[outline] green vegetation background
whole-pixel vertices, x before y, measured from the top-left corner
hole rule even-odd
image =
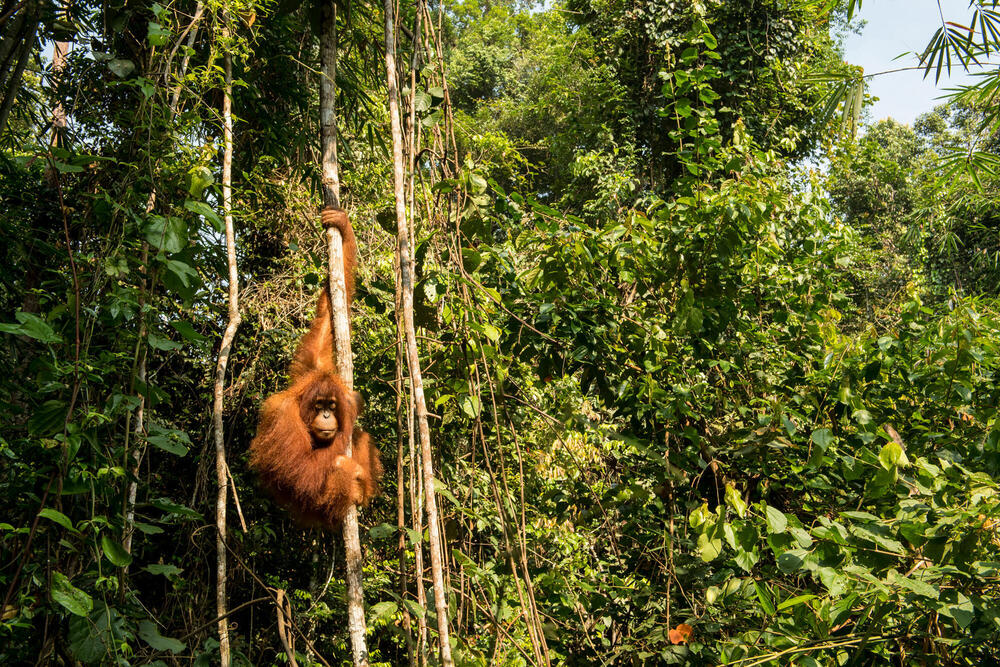
[[[422,51],[413,99],[426,143],[417,166],[417,317],[443,511],[455,656],[461,666],[535,663],[531,628],[538,627],[552,665],[995,665],[1000,661],[1000,382],[1000,222],[993,101],[953,101],[909,126],[879,120],[854,139],[833,110],[853,72],[839,51],[847,10],[824,0],[573,0],[550,4],[466,1],[446,3],[440,16],[441,51]],[[0,661],[4,664],[212,664],[216,661],[210,397],[215,356],[225,317],[225,258],[219,218],[221,52],[236,54],[235,204],[243,318],[230,363],[225,436],[240,509],[230,507],[232,636],[240,664],[285,664],[264,584],[288,590],[296,620],[331,664],[349,660],[337,538],[299,529],[261,493],[245,464],[259,404],[283,385],[290,352],[305,326],[324,270],[323,241],[316,223],[318,146],[316,10],[307,3],[230,3],[237,38],[223,42],[213,2],[190,49],[184,32],[196,5],[81,1],[69,5],[29,2],[42,33],[35,54],[72,35],[75,46],[57,80],[32,61],[0,139],[0,504]],[[392,196],[379,5],[355,3],[346,14],[339,79],[345,196],[362,247],[354,330],[356,385],[369,402],[364,424],[385,452],[385,494],[362,514],[371,663],[407,664],[403,613],[431,616],[412,595],[414,530],[398,557]],[[127,492],[135,449],[143,450],[131,554],[124,549]],[[71,121],[50,151],[51,112],[59,100]],[[131,433],[140,395],[145,397],[146,432]],[[414,26],[414,5],[403,2],[401,25]],[[403,36],[399,61],[411,63],[412,41]],[[135,375],[141,354],[149,358],[146,380]]]

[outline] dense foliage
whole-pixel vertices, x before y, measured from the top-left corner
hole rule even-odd
[[[461,665],[590,664],[793,665],[996,664],[1000,659],[1000,236],[992,108],[973,98],[950,103],[909,127],[881,120],[857,138],[837,135],[828,114],[846,9],[825,0],[571,1],[549,5],[469,0],[437,6],[399,4],[403,94],[416,122],[411,142],[420,352],[431,413],[456,660]],[[284,664],[271,589],[287,590],[299,636],[299,664],[349,664],[339,536],[298,528],[257,486],[245,463],[260,403],[278,388],[325,274],[325,242],[318,229],[318,6],[308,3],[22,3],[4,1],[0,22],[0,61],[32,55],[23,75],[0,77],[0,110],[11,108],[0,134],[0,457],[0,593],[2,664],[214,664],[219,660],[215,629],[215,543],[211,395],[228,289],[220,200],[222,53],[232,54],[236,69],[235,207],[243,316],[226,389],[225,435],[235,495],[230,504],[230,630],[237,664]],[[428,539],[414,519],[417,479],[406,406],[397,404],[392,197],[380,5],[344,3],[338,77],[344,192],[362,248],[353,332],[356,384],[368,403],[363,421],[384,452],[384,495],[362,513],[371,664],[417,661],[418,620],[435,614],[415,586],[417,547]],[[48,53],[63,38],[74,43],[65,62],[53,64]]]

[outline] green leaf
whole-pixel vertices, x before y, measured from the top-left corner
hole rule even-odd
[[[124,548],[120,543],[106,535],[101,537],[101,544],[105,555],[111,563],[119,567],[125,567],[132,563],[132,557]]]
[[[483,323],[482,328],[483,328],[483,332],[491,342],[496,343],[499,339],[501,334],[500,329],[488,323]]]
[[[95,633],[91,627],[91,619],[78,616],[72,616],[69,621],[68,644],[68,650],[72,656],[84,664],[92,664],[97,663],[107,654],[107,648],[103,641],[103,634]]]
[[[765,511],[765,515],[768,531],[773,534],[782,533],[787,529],[787,519],[781,511],[767,504]]]
[[[122,617],[114,608],[108,607],[99,601],[88,617],[72,616],[69,621],[68,648],[73,657],[87,664],[99,663],[117,650],[125,636],[124,623]]]
[[[789,598],[781,602],[777,607],[777,611],[781,611],[817,598],[818,596],[810,594],[803,594],[805,595],[800,595]]]
[[[430,94],[422,90],[416,90],[413,95],[413,101],[414,109],[418,112],[424,112],[431,108],[433,100]]]
[[[137,521],[134,523],[134,527],[144,534],[150,535],[161,534],[165,531],[161,527]]]
[[[421,121],[421,125],[426,128],[431,128],[435,125],[440,122],[443,116],[442,110],[440,108],[436,108]]]
[[[198,512],[185,506],[174,503],[168,499],[164,498],[152,500],[151,504],[158,509],[167,512],[200,519],[202,515]]]
[[[461,398],[460,404],[463,411],[468,417],[473,418],[479,415],[481,408],[481,402],[478,396],[466,395]]]
[[[81,616],[87,616],[93,608],[93,600],[87,593],[73,586],[65,575],[57,571],[52,573],[52,581],[50,592],[52,599],[74,615]]]
[[[123,79],[130,75],[135,70],[135,66],[132,61],[125,59],[114,59],[109,62],[108,65],[109,70],[116,76]]]
[[[167,564],[151,564],[144,567],[143,569],[151,574],[164,576],[170,579],[177,577],[183,572],[183,569],[173,565]]]
[[[740,568],[749,573],[759,560],[759,554],[755,551],[739,551],[734,558],[735,561]]]
[[[31,433],[39,435],[51,435],[63,431],[66,421],[69,406],[65,401],[53,399],[45,402],[35,410],[28,423]]]
[[[943,600],[931,605],[939,613],[955,620],[958,625],[963,629],[968,627],[975,618],[975,609],[971,600],[961,592],[955,591],[948,591],[947,600]]]
[[[890,583],[898,585],[911,591],[923,597],[934,600],[938,600],[940,596],[940,590],[935,586],[926,582],[904,576],[897,573],[890,579]]]
[[[710,536],[708,533],[703,533],[698,536],[697,546],[701,559],[705,562],[709,562],[720,556],[722,549],[722,539]]]
[[[482,257],[480,253],[474,249],[463,247],[461,251],[462,253],[462,264],[466,271],[473,274],[482,264]]]
[[[411,615],[417,618],[424,618],[426,613],[425,608],[417,603],[415,600],[408,599],[404,599],[403,604],[407,609]]]
[[[773,602],[772,597],[768,591],[765,584],[760,581],[755,580],[754,585],[757,597],[764,611],[769,615],[774,615],[776,611]]]
[[[187,243],[187,228],[185,223],[182,219],[175,217],[167,217],[152,215],[147,221],[143,229],[145,239],[154,247],[168,253],[176,253],[181,251]]]
[[[486,180],[480,175],[474,172],[469,174],[469,181],[472,192],[478,194],[485,192],[487,185]]]
[[[0,332],[10,333],[16,335],[21,335],[29,337],[44,343],[53,344],[61,342],[62,338],[54,332],[50,325],[40,317],[34,314],[19,311],[14,315],[19,324],[0,324]]]
[[[703,503],[702,505],[692,510],[689,516],[689,523],[692,528],[699,532],[704,532],[713,526],[718,517],[708,509],[707,503]]]
[[[191,168],[188,172],[188,190],[190,195],[198,200],[203,196],[204,190],[215,182],[213,173],[207,166],[199,165]],[[223,226],[222,222],[210,207],[206,207],[218,221],[217,231],[223,232]],[[188,207],[186,201],[184,206],[193,212],[202,214],[208,217],[208,215],[201,210]]]
[[[860,425],[865,425],[871,422],[873,418],[870,412],[863,409],[859,409],[854,411],[852,415],[853,419]]]
[[[176,429],[167,428],[152,421],[149,425],[149,433],[146,438],[151,445],[176,456],[185,456],[192,444],[187,434],[183,431]]]
[[[150,21],[147,28],[147,40],[151,46],[163,46],[168,43],[171,35],[171,31],[162,27],[160,24]]]
[[[46,518],[55,522],[72,532],[79,533],[79,532],[74,526],[71,520],[64,514],[52,508],[44,508],[39,512],[39,516]]]
[[[194,342],[204,342],[209,340],[209,338],[196,331],[190,323],[185,321],[174,321],[169,324],[187,340]]]
[[[436,476],[433,481],[433,487],[435,492],[448,499],[455,507],[459,508],[463,507],[457,499],[445,483]]]
[[[167,260],[166,264],[168,271],[185,287],[191,286],[198,278],[198,272],[186,263],[176,260]]]
[[[138,635],[142,639],[152,648],[157,651],[168,651],[175,655],[186,650],[186,644],[174,638],[163,637],[156,626],[150,620],[144,620],[139,623],[138,630]]]
[[[786,574],[791,574],[799,570],[803,565],[805,557],[808,555],[808,552],[802,549],[795,549],[784,552],[777,557],[777,564],[780,570]]]
[[[747,505],[736,489],[734,484],[730,483],[727,483],[725,493],[725,498],[727,503],[737,514],[741,518],[745,518],[747,509]]]
[[[909,465],[909,461],[902,447],[895,442],[890,442],[881,448],[879,456],[879,460],[881,464],[886,470],[891,472],[901,467],[905,467]]]
[[[851,532],[861,539],[865,539],[871,541],[889,551],[895,553],[902,554],[906,553],[906,549],[902,543],[892,537],[886,527],[881,525],[862,526],[855,524],[850,527]]]
[[[387,523],[383,523],[369,528],[369,536],[373,539],[379,540],[380,539],[384,539],[393,535],[396,531],[396,526]]]
[[[185,201],[184,208],[190,211],[205,218],[219,234],[224,233],[225,229],[225,223],[210,205],[204,202],[189,199]],[[198,181],[202,190],[209,185],[211,181],[201,186],[202,181]],[[192,188],[194,181],[192,177]]]
[[[150,347],[157,350],[166,351],[170,351],[182,349],[183,345],[181,344],[151,333],[147,338]]]
[[[813,543],[813,540],[809,532],[802,528],[795,527],[791,527],[789,531],[801,548],[807,549],[811,547]]]
[[[369,624],[371,625],[374,621],[381,618],[394,616],[398,611],[398,604],[393,601],[384,601],[373,605],[370,609]]]
[[[835,439],[830,429],[823,428],[815,430],[811,435],[811,441],[820,448],[821,452],[825,453],[830,445],[834,443]]]

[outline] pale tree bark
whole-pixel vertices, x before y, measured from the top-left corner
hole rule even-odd
[[[414,570],[416,575],[417,604],[422,609],[427,609],[427,600],[424,579],[425,572],[422,537],[423,533],[424,500],[422,478],[417,468],[418,458],[415,442],[415,409],[412,391],[408,398],[409,403],[408,416],[408,441],[410,489],[409,493],[412,509],[412,528],[419,539],[414,546],[415,552]],[[418,620],[418,631],[417,646],[419,665],[423,667],[427,665],[428,636],[426,615],[419,615]]]
[[[451,654],[448,607],[444,586],[443,553],[434,486],[434,473],[426,406],[413,319],[413,268],[410,255],[410,241],[407,223],[402,130],[400,116],[395,51],[394,9],[392,0],[385,0],[385,56],[393,153],[394,194],[397,223],[397,260],[399,268],[397,279],[401,282],[402,316],[406,339],[406,352],[419,434],[425,503],[429,536],[429,547],[439,639],[440,663],[446,667],[452,667],[454,663]]]
[[[400,599],[405,601],[408,591],[406,553],[407,536],[405,511],[404,456],[404,446],[406,415],[403,400],[405,391],[403,378],[404,360],[404,347],[397,327],[395,383],[396,391],[397,451],[396,463],[397,479],[397,513],[399,584]],[[402,622],[407,648],[407,662],[412,667],[417,667],[417,659],[414,645],[411,614],[404,605],[402,609]],[[398,312],[400,299],[398,287],[396,293],[396,311]]]
[[[414,399],[412,391],[407,391],[406,429],[409,460],[409,493],[413,532],[421,538],[414,544],[417,604],[422,609],[426,609],[426,593],[424,584],[423,529],[424,503],[421,479],[416,470]],[[416,74],[420,69],[420,58],[422,38],[422,12],[418,9],[423,3],[419,0],[413,32],[413,50],[410,72],[410,91],[407,135],[408,139],[407,150],[409,174],[415,174],[417,147],[420,140],[416,115],[415,96],[417,87]],[[395,306],[397,333],[397,360],[398,372],[402,375],[406,357],[406,336],[402,313],[402,281],[399,276],[399,261],[398,255],[394,263],[395,277]],[[422,667],[427,664],[428,631],[426,615],[419,615],[417,619],[418,629],[416,664]],[[413,237],[413,223],[415,207],[415,181],[411,177],[407,183],[407,198],[409,210],[408,227],[408,239]]]
[[[127,488],[126,503],[125,529],[123,545],[126,552],[131,554],[134,531],[135,513],[135,507],[138,489],[138,477],[144,448],[139,444],[145,432],[145,399],[147,371],[146,324],[142,309],[142,300],[140,300],[140,325],[137,344],[137,349],[139,356],[136,366],[136,377],[141,384],[139,394],[138,404],[134,414],[135,422],[132,432],[136,438],[131,452],[132,464],[130,468],[132,475]],[[127,440],[125,449],[129,449]],[[145,290],[145,280],[142,288]]]
[[[336,81],[337,67],[337,12],[335,0],[330,0],[323,8],[323,21],[320,50],[322,74],[321,79],[320,102],[324,214],[340,207],[339,163],[337,153]],[[346,581],[348,628],[351,639],[353,664],[357,667],[367,667],[368,661],[365,632],[366,628],[362,581],[362,558],[358,524],[357,507],[351,506],[344,518],[342,528],[345,551],[345,577]],[[353,389],[353,360],[350,343],[349,315],[346,296],[343,255],[343,241],[340,230],[328,225],[327,232],[332,328],[334,339],[338,372],[348,389]],[[347,457],[352,454],[351,434],[347,434]]]
[[[52,66],[54,87],[58,86],[62,71],[65,67],[65,63],[69,48],[69,42],[56,41],[53,46]],[[57,103],[52,114],[53,122],[53,130],[51,140],[51,145],[58,145],[65,131],[67,124],[67,119],[65,110],[60,99]]]
[[[232,209],[232,167],[233,145],[232,90],[232,59],[228,50],[224,58],[225,75],[225,87],[223,99],[224,150],[222,170],[222,188],[228,271],[228,322],[221,343],[218,357],[214,390],[213,417],[218,492],[216,504],[217,548],[217,569],[216,600],[220,649],[220,664],[224,667],[229,667],[231,658],[228,630],[226,585],[227,579],[226,537],[227,533],[226,516],[228,493],[228,469],[226,457],[223,424],[225,376],[232,344],[241,319],[238,307],[238,277]],[[229,37],[229,15],[226,11],[223,15],[223,41]]]

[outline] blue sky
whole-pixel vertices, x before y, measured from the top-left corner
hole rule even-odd
[[[941,23],[937,2],[933,0],[864,0],[858,17],[868,22],[860,35],[849,35],[845,46],[846,58],[849,63],[864,66],[866,75],[917,64],[915,53],[922,51]],[[869,79],[869,92],[881,99],[870,110],[872,121],[890,117],[909,124],[920,114],[930,110],[943,101],[935,100],[948,88],[968,81],[968,76],[953,68],[951,80],[943,72],[939,87],[935,87],[933,73],[925,80],[921,70],[886,74]],[[971,15],[967,0],[940,0],[945,19],[966,25]],[[902,52],[912,52],[908,55],[896,59]]]

